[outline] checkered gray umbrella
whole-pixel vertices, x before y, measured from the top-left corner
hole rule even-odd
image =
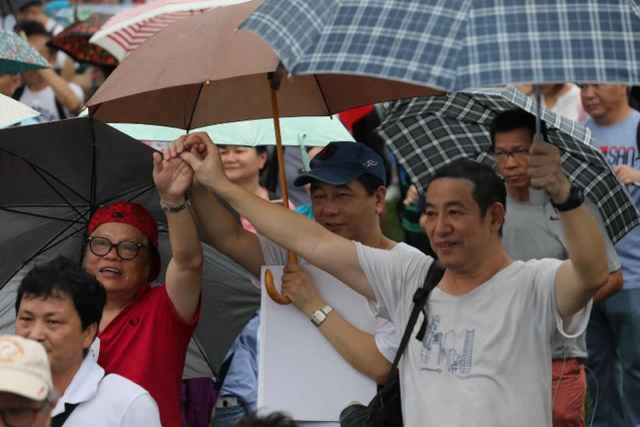
[[[329,73],[363,75],[403,81],[450,91],[520,83],[585,82],[602,82],[632,84],[640,84],[640,6],[636,0],[291,0],[266,0],[241,27],[255,32],[271,45],[286,68],[293,74],[314,74]]]
[[[469,93],[460,93],[439,97],[415,98],[390,104],[384,119],[378,130],[420,191],[424,191],[424,185],[437,169],[459,158],[472,158],[494,166],[494,160],[488,153],[491,147],[490,126],[493,119],[500,112],[517,108],[521,108],[535,115],[536,106],[532,99],[516,89],[495,90]],[[591,145],[591,134],[589,130],[577,123],[544,109],[542,119],[547,128],[547,142],[556,145],[561,151],[562,168],[571,181],[580,186],[588,198],[599,208],[612,241],[617,241],[640,222],[639,215],[626,190],[619,182],[602,154]]]

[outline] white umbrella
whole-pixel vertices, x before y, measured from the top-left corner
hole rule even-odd
[[[4,95],[0,94],[0,128],[7,127],[20,122],[24,120],[38,116],[40,113],[34,110],[28,106],[11,98]]]
[[[105,23],[101,29],[92,36],[90,42],[104,48],[121,61],[132,51],[141,45],[144,41],[175,21],[200,13],[213,8],[246,2],[248,0],[156,0],[124,11],[115,15]]]

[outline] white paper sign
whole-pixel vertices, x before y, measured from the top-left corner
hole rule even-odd
[[[261,320],[259,342],[259,374],[258,407],[261,411],[284,411],[298,421],[337,422],[341,411],[353,401],[368,403],[375,394],[376,386],[372,380],[352,368],[329,343],[305,315],[292,305],[277,305],[263,290],[261,306]],[[327,273],[303,262],[302,267],[310,274],[318,291],[328,303],[349,322],[358,328],[373,334],[375,327],[375,319],[366,299],[349,288]],[[263,286],[265,268],[271,270],[279,290],[283,266],[269,266],[263,267],[261,276]]]

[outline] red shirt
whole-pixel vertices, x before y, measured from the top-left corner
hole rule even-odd
[[[199,308],[191,323],[185,323],[178,314],[166,291],[165,286],[151,287],[147,285],[137,300],[117,315],[114,319],[99,335],[100,340],[99,363],[107,373],[114,373],[124,376],[147,390],[156,401],[159,407],[163,427],[181,427],[180,396],[180,388],[187,347],[198,320]]]

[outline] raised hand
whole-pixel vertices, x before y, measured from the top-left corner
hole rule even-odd
[[[326,303],[322,298],[313,284],[312,280],[309,276],[297,263],[285,265],[284,273],[282,279],[282,292],[291,299],[292,303],[300,310],[310,317],[314,312],[324,306]]]
[[[197,181],[210,190],[216,191],[229,182],[225,175],[221,160],[217,148],[206,133],[199,132],[187,135],[179,138],[163,153],[170,158],[179,158],[183,160],[191,167],[195,174]]]
[[[614,167],[614,171],[616,175],[620,182],[626,185],[637,183],[640,183],[640,170],[631,167],[627,165],[619,165]]]
[[[531,179],[531,187],[545,190],[553,202],[559,204],[563,203],[569,196],[571,184],[567,177],[563,173],[561,168],[560,153],[559,148],[535,138],[531,146],[528,164],[528,173]]]
[[[193,182],[194,173],[192,169],[186,162],[179,158],[164,159],[160,153],[153,153],[153,176],[154,182],[162,200],[171,204],[179,204],[184,201],[186,192]]]

